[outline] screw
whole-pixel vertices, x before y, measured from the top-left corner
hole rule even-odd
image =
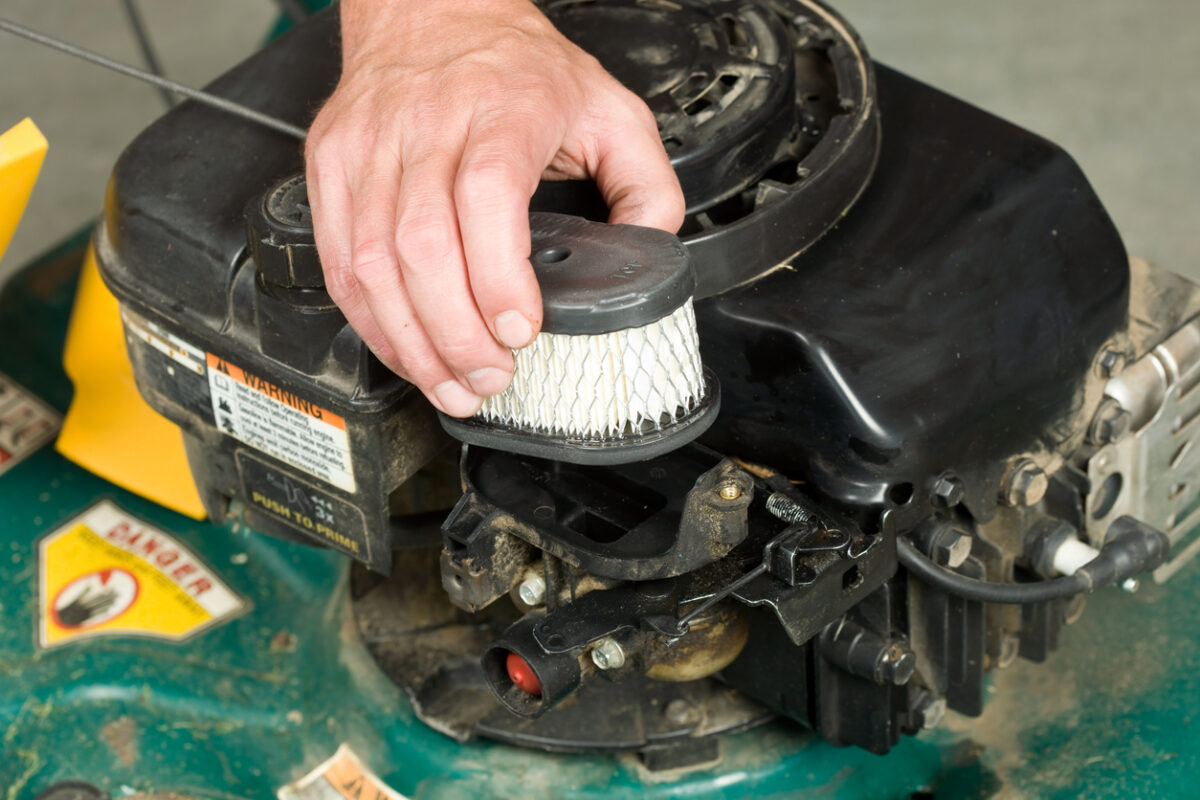
[[[624,651],[618,642],[610,637],[605,637],[594,643],[591,652],[592,661],[601,670],[619,669],[624,666],[626,660]]]
[[[742,489],[740,485],[733,481],[729,481],[722,484],[719,488],[719,495],[722,500],[729,501],[733,501],[739,499],[742,494]]]
[[[1109,348],[1105,348],[1098,357],[1096,363],[1096,369],[1099,376],[1106,379],[1114,376],[1123,370],[1126,362],[1126,358],[1124,352]]]
[[[1140,582],[1135,578],[1126,578],[1121,585],[1121,588],[1126,592],[1131,594],[1137,592],[1140,587]]]
[[[518,596],[525,605],[532,607],[540,606],[544,602],[546,594],[546,583],[541,575],[534,573],[526,577],[518,587]]]
[[[1010,472],[1002,498],[1006,504],[1015,507],[1030,506],[1039,502],[1045,494],[1048,487],[1049,480],[1045,472],[1029,458],[1021,458],[1013,466]]]
[[[961,480],[951,475],[946,475],[938,478],[932,489],[931,502],[936,506],[943,508],[949,508],[959,505],[962,501],[964,494],[964,488]]]

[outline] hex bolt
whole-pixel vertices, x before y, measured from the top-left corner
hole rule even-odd
[[[1106,347],[1099,355],[1096,362],[1096,370],[1100,377],[1105,378],[1112,378],[1123,370],[1126,362],[1126,358],[1124,353],[1110,347]]]
[[[547,587],[544,579],[540,574],[531,573],[521,582],[518,588],[518,596],[525,605],[532,607],[541,606],[545,599]]]
[[[931,502],[936,506],[942,508],[950,508],[958,505],[962,502],[965,490],[962,481],[953,475],[945,475],[938,478],[932,489],[931,496]]]
[[[894,643],[886,649],[879,664],[877,673],[882,682],[894,685],[903,685],[912,677],[916,664],[916,657],[914,653],[902,644]]]
[[[973,543],[971,536],[955,528],[945,525],[935,536],[930,555],[938,564],[954,569],[962,565],[970,555]]]
[[[594,642],[591,651],[591,658],[596,667],[602,670],[619,669],[624,666],[626,660],[625,653],[620,644],[610,637],[606,637]]]
[[[1110,397],[1105,397],[1101,402],[1089,426],[1088,433],[1088,439],[1093,443],[1101,446],[1117,442],[1130,431],[1132,423],[1132,416],[1130,412],[1123,408],[1118,401]]]
[[[1029,458],[1021,458],[1014,464],[1009,473],[1002,496],[1003,501],[1007,504],[1014,507],[1032,506],[1039,502],[1045,494],[1049,484],[1049,479],[1045,472]]]
[[[1140,587],[1140,583],[1138,579],[1131,577],[1124,580],[1121,585],[1122,590],[1131,594],[1136,593]]]
[[[742,494],[742,489],[740,485],[733,481],[728,481],[721,484],[718,491],[720,498],[725,501],[734,501],[740,498]]]

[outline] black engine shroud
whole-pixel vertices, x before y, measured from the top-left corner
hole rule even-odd
[[[939,477],[954,475],[964,488],[961,509],[977,522],[992,520],[1010,459],[1021,453],[1069,451],[1080,444],[1090,411],[1087,380],[1098,352],[1127,326],[1130,284],[1127,255],[1112,223],[1077,165],[1056,145],[886,67],[870,64],[846,24],[815,2],[750,3],[768,23],[725,26],[727,54],[701,71],[672,62],[676,84],[627,82],[649,95],[689,194],[689,221],[681,236],[693,254],[700,286],[696,307],[704,360],[723,387],[721,416],[703,440],[708,452],[767,466],[803,485],[804,494],[844,521],[846,533],[883,541],[868,572],[843,581],[857,604],[851,621],[885,642],[909,640],[909,585],[895,579],[894,538],[936,513],[932,490]],[[247,252],[244,207],[304,163],[295,142],[208,108],[186,102],[150,127],[123,154],[108,188],[106,218],[96,240],[103,275],[129,317],[264,379],[274,390],[344,418],[354,481],[340,486],[220,429],[206,378],[171,369],[172,360],[141,338],[129,337],[138,386],[152,405],[183,428],[191,466],[211,517],[240,513],[256,529],[338,548],[384,575],[413,548],[441,542],[439,503],[425,498],[430,460],[447,443],[420,394],[380,366],[325,296],[273,290],[259,279]],[[919,727],[917,695],[930,690],[964,711],[978,713],[984,656],[983,605],[927,594],[921,605],[926,625],[942,631],[924,690],[852,675],[817,640],[795,643],[771,611],[751,610],[747,645],[722,679],[775,710],[817,727],[829,740],[886,752],[902,731]],[[305,124],[338,80],[337,18],[324,13],[214,82],[211,90],[297,124]],[[700,103],[788,103],[786,113],[757,108],[755,137],[726,143]],[[694,74],[720,81],[732,65],[785,83],[774,95],[726,81],[721,96],[696,93]],[[795,50],[795,64],[769,70],[744,53],[748,36],[781,37]],[[561,211],[593,211],[587,186],[543,186],[534,205]],[[599,548],[640,557],[627,525],[608,521]],[[493,719],[473,731],[547,747],[549,738],[497,728]],[[757,556],[733,540],[710,555],[751,565]],[[297,522],[296,506],[332,514],[324,532]],[[735,3],[683,3],[722,19],[739,13]],[[576,14],[569,3],[548,3],[550,16]],[[719,157],[746,140],[754,144],[732,160]],[[546,549],[575,569],[570,549]],[[727,177],[721,186],[702,179],[716,170]],[[969,666],[949,679],[949,659]],[[523,539],[523,559],[540,549]],[[623,14],[640,4],[612,2]],[[680,494],[660,505],[682,508]]]

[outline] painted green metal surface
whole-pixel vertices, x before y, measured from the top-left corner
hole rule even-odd
[[[280,786],[305,774],[345,742],[395,789],[415,798],[786,797],[804,798],[1193,797],[1200,760],[1200,720],[1193,724],[1200,692],[1200,570],[1188,569],[1167,587],[1146,586],[1134,597],[1109,589],[1092,598],[1081,622],[1065,631],[1063,649],[1042,666],[1020,662],[996,676],[985,715],[974,721],[949,714],[943,729],[906,740],[886,757],[832,747],[791,725],[777,724],[726,739],[718,767],[682,775],[649,776],[630,758],[549,755],[483,742],[462,746],[421,725],[404,696],[372,665],[347,615],[346,562],[334,554],[269,539],[233,524],[222,528],[190,521],[117,489],[68,463],[48,446],[0,478],[0,799],[25,800],[59,780],[87,780],[118,797],[138,792],[175,792],[194,798],[271,798]],[[177,536],[253,605],[247,613],[183,644],[109,637],[40,652],[35,646],[38,540],[102,498]],[[62,410],[71,392],[58,362],[79,254],[77,242],[21,273],[0,295],[0,369]]]

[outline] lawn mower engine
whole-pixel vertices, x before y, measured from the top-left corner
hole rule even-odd
[[[651,106],[687,198],[688,216],[678,236],[609,224],[596,188],[587,182],[544,183],[533,200],[531,253],[546,297],[547,329],[517,363],[521,392],[548,392],[531,413],[515,388],[468,421],[440,419],[419,392],[377,362],[328,297],[315,249],[299,148],[275,132],[188,102],[140,135],[116,166],[96,247],[105,280],[120,300],[136,382],[150,405],[182,427],[193,475],[212,519],[238,518],[256,531],[342,551],[355,562],[348,593],[362,641],[383,673],[406,689],[421,720],[462,742],[480,736],[549,751],[638,752],[653,771],[713,763],[722,736],[783,715],[833,741],[884,754],[904,735],[937,725],[945,709],[980,714],[986,673],[1020,658],[1044,661],[1091,591],[1111,583],[1134,591],[1138,572],[1164,580],[1196,549],[1185,541],[1197,510],[1200,294],[1191,282],[1127,256],[1116,230],[1077,165],[1056,145],[872,61],[845,20],[813,0],[546,0],[547,16]],[[337,17],[321,13],[217,81],[213,91],[304,125],[339,78]],[[616,377],[586,360],[641,341],[631,373]]]

